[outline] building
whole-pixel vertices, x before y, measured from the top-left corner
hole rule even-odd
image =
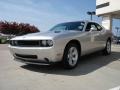
[[[96,15],[101,16],[102,16],[102,24],[106,29],[111,30],[112,30],[112,25],[113,27],[112,23],[113,19],[120,19],[120,0],[96,0]]]

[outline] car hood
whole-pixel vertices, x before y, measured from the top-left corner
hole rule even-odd
[[[42,32],[30,34],[25,35],[16,37],[11,40],[41,40],[39,39],[43,40],[48,39],[52,39],[56,38],[60,36],[66,36],[68,33],[69,35],[72,34],[74,35],[76,32],[76,34],[81,31],[75,31],[71,30],[69,31],[52,31]]]

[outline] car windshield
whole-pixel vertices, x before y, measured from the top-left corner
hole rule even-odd
[[[73,30],[82,31],[84,27],[85,23],[86,22],[67,22],[69,23],[65,23],[59,24],[55,26],[51,29],[49,30],[52,31],[60,31]]]

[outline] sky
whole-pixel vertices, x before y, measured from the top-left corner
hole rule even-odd
[[[27,23],[34,24],[36,26],[41,30],[47,30],[54,25],[62,22],[69,21],[73,21],[87,19],[91,18],[85,13],[88,11],[95,11],[95,0],[0,0],[0,20],[14,21]],[[88,2],[89,1],[91,2]]]
[[[53,26],[56,24],[63,22],[70,21],[88,20],[90,19],[90,16],[85,12],[90,11],[95,11],[96,9],[96,0],[0,0],[0,20],[4,21],[4,20],[12,22],[13,21],[27,23],[31,23],[29,24],[34,25],[39,28],[40,31],[44,31],[48,30]],[[101,22],[101,18],[96,16],[93,17],[94,21]],[[119,23],[115,24],[116,25]],[[114,22],[116,22],[115,20]]]

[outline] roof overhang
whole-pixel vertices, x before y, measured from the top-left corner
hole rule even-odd
[[[100,16],[111,15],[112,17],[113,18],[120,19],[120,7],[119,3],[120,5],[120,0],[96,0],[96,15]]]

